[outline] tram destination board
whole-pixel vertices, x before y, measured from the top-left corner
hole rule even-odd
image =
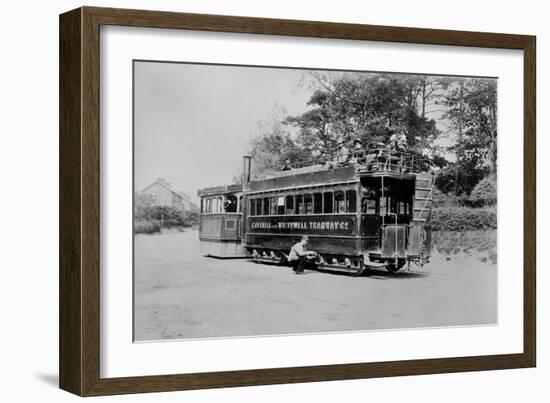
[[[356,220],[355,215],[333,215],[329,216],[323,215],[316,216],[315,215],[298,217],[294,216],[248,217],[248,233],[295,234],[328,235],[343,236],[356,236]]]

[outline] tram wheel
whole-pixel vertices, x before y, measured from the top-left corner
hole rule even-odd
[[[385,267],[389,272],[394,273],[398,272],[405,264],[405,259],[398,259],[397,262],[393,259],[389,259],[386,261],[386,265]]]
[[[284,254],[280,252],[275,252],[276,257],[274,261],[275,264],[281,266],[286,264],[286,259]]]

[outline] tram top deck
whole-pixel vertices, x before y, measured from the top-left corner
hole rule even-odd
[[[272,190],[280,190],[310,186],[316,184],[323,184],[328,185],[338,183],[356,182],[365,177],[390,177],[396,179],[414,179],[419,173],[433,173],[433,166],[427,158],[419,154],[383,148],[365,149],[354,152],[350,161],[339,166],[329,163],[320,164],[311,162],[295,166],[291,169],[274,173],[263,179],[247,182],[243,185],[246,193],[253,193]]]

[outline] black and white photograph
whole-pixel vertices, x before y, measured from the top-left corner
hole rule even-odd
[[[377,72],[317,70],[281,67],[222,65],[136,60],[134,64],[134,341],[145,341],[486,325],[497,325],[497,78]]]

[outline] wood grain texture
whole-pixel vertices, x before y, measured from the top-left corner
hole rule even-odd
[[[60,388],[84,396],[194,389],[321,381],[422,374],[532,367],[536,364],[535,255],[536,235],[535,196],[535,114],[536,106],[535,83],[535,37],[531,36],[334,23],[162,12],[85,7],[63,14],[60,18]],[[99,210],[100,204],[99,67],[99,30],[101,25],[114,25],[310,37],[514,49],[520,49],[524,51],[524,294],[524,353],[516,354],[388,362],[316,366],[122,378],[100,378],[100,307],[99,302],[100,278],[99,255],[100,251]]]
[[[527,41],[524,50],[524,350],[525,360],[529,362],[531,366],[536,366],[536,41],[535,37],[530,37]]]
[[[81,252],[81,176],[80,160],[81,156],[81,74],[82,76],[80,30],[81,10],[75,10],[60,16],[59,83],[60,100],[59,107],[59,128],[60,132],[59,145],[59,175],[60,185],[59,224],[60,228],[59,251],[60,272],[59,277],[59,326],[60,338],[59,343],[60,387],[76,394],[82,394],[81,381],[83,364],[81,355],[83,348],[81,337],[82,333],[81,288],[82,281]]]

